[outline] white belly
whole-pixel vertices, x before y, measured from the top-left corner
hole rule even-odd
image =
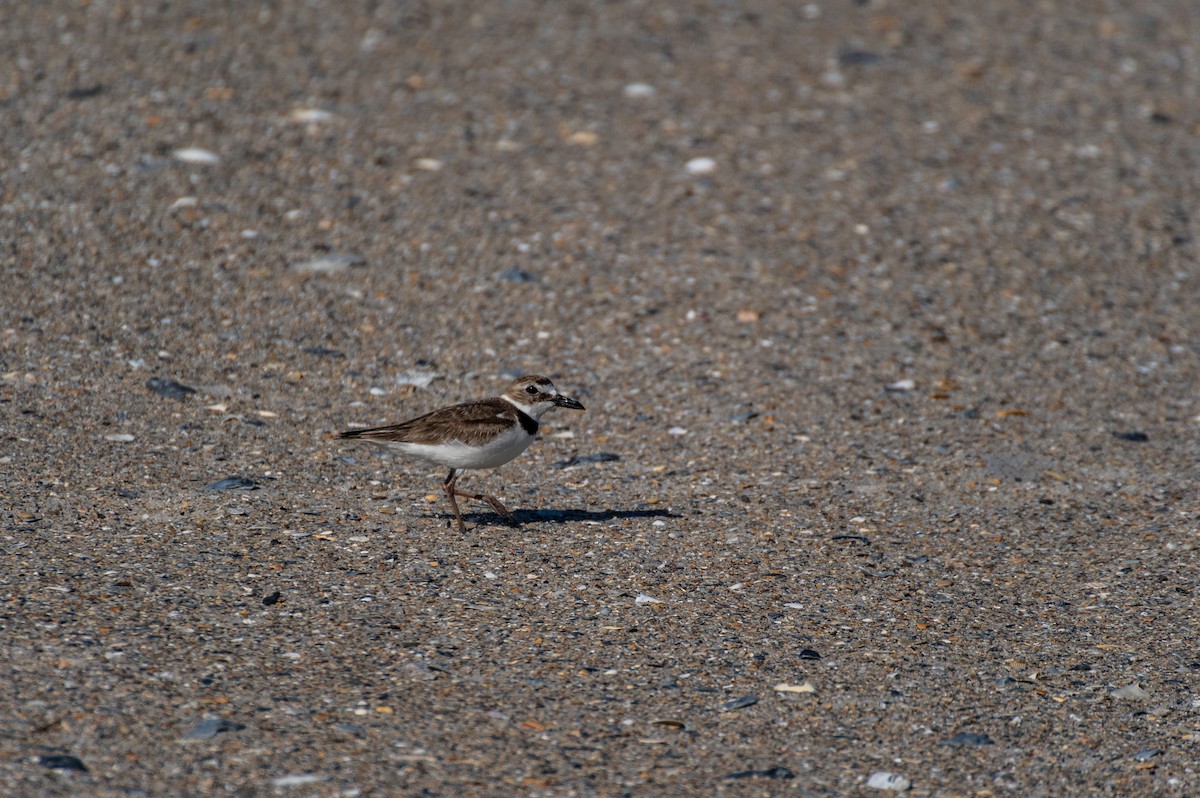
[[[389,443],[388,447],[407,456],[447,467],[461,469],[494,468],[509,462],[521,453],[533,442],[534,438],[517,425],[482,446],[472,446],[456,441],[439,444]]]

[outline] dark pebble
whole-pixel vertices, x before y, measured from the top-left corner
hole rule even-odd
[[[881,56],[873,52],[858,50],[848,50],[840,53],[838,57],[839,63],[844,66],[861,65],[867,65],[876,63],[881,60]]]
[[[552,464],[551,468],[561,469],[583,464],[609,462],[620,461],[620,456],[614,453],[606,452],[600,452],[594,454],[578,456],[573,456],[569,459]]]
[[[765,778],[783,780],[796,778],[794,772],[787,767],[777,766],[772,768],[763,770],[748,770],[728,774],[723,778],[731,779]]]
[[[361,725],[350,723],[334,723],[334,729],[342,733],[358,737],[364,737],[366,734],[366,730]]]
[[[532,283],[537,281],[537,276],[518,267],[512,267],[501,272],[499,276],[503,280],[512,282],[527,283]]]
[[[346,357],[342,351],[324,347],[322,346],[305,347],[303,350],[306,353],[318,356],[341,358]]]
[[[960,733],[951,737],[941,740],[939,744],[954,746],[980,746],[993,744],[994,742],[988,735],[975,733]]]
[[[71,755],[55,754],[57,755],[43,755],[38,757],[38,764],[48,768],[60,770],[83,772],[88,772],[88,769],[80,759]]]
[[[862,545],[870,545],[870,540],[864,535],[842,534],[840,535],[835,535],[831,537],[831,541],[838,541],[853,542]]]
[[[67,92],[67,99],[74,100],[90,99],[98,96],[104,92],[104,88],[103,84],[95,84],[90,86],[73,88]]]
[[[223,732],[230,731],[240,731],[246,726],[221,717],[210,717],[201,721],[186,735],[185,739],[196,740],[205,740],[210,739]]]
[[[191,394],[196,393],[196,389],[190,387],[170,379],[152,378],[146,382],[146,387],[153,392],[166,398],[181,399]]]
[[[806,648],[801,651],[798,656],[800,659],[813,660],[818,660],[823,657],[816,651],[812,649]]]
[[[664,728],[680,731],[689,731],[691,730],[686,722],[682,720],[673,718],[660,718],[651,721],[652,724]]]
[[[1114,438],[1130,442],[1148,442],[1149,439],[1146,433],[1138,431],[1133,431],[1129,432],[1112,432]]]
[[[281,597],[281,593],[279,591],[275,591],[262,599],[262,604],[268,606],[278,603]]]
[[[758,703],[758,697],[751,694],[727,702],[721,705],[720,709],[723,711],[732,711],[748,707]]]
[[[260,487],[257,483],[250,479],[244,477],[236,476],[222,479],[206,486],[206,491],[216,492],[228,490],[256,490]]]

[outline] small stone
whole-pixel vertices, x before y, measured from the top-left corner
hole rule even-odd
[[[784,693],[816,693],[815,687],[808,681],[798,685],[784,683],[778,684],[773,687],[773,691]]]
[[[719,707],[723,711],[733,711],[748,707],[758,703],[758,697],[752,694],[750,694],[724,703]]]
[[[668,434],[678,436],[686,435],[689,431],[685,428],[680,426],[674,426],[668,429]]]
[[[152,392],[166,398],[181,399],[191,394],[196,393],[196,389],[178,382],[172,379],[155,378],[148,379],[146,386]]]
[[[698,176],[712,174],[716,169],[717,164],[714,159],[707,157],[697,157],[688,161],[686,165],[686,169],[690,174]]]
[[[196,724],[184,739],[193,740],[204,740],[211,739],[221,733],[229,731],[239,731],[245,729],[244,725],[222,717],[208,717]]]
[[[737,317],[737,321],[743,323],[751,323],[759,321],[762,315],[757,311],[748,309],[738,310]]]
[[[38,764],[44,767],[52,769],[79,772],[88,772],[88,768],[79,758],[72,755],[58,754],[42,755],[37,758]]]
[[[272,779],[272,782],[275,787],[282,788],[300,786],[321,782],[324,778],[314,774],[298,774],[294,775],[286,775]]]
[[[683,720],[672,718],[657,718],[651,720],[650,723],[658,726],[675,730],[684,731],[689,729],[688,724]]]
[[[568,135],[566,139],[569,143],[581,146],[592,146],[599,142],[599,135],[592,131],[577,131]]]
[[[1112,433],[1115,438],[1129,442],[1145,443],[1149,441],[1149,437],[1146,433],[1138,431],[1131,431],[1127,432],[1114,432]]]
[[[873,64],[881,60],[881,56],[875,53],[869,51],[855,50],[842,51],[838,56],[838,60],[840,64],[847,66],[866,65]]]
[[[795,778],[794,772],[787,768],[781,766],[777,766],[772,768],[760,770],[749,770],[736,772],[728,774],[722,778],[734,780],[756,778],[762,778],[783,780],[787,780]]]
[[[419,170],[432,172],[441,170],[444,166],[444,162],[438,159],[432,158],[419,158],[414,161],[414,167]]]
[[[652,597],[646,594],[639,594],[635,599],[635,604],[664,603],[660,600]]]
[[[1157,756],[1163,752],[1159,749],[1150,748],[1152,749],[1145,749],[1134,754],[1134,759],[1140,762],[1145,762]]]
[[[538,281],[537,276],[525,270],[518,267],[512,267],[502,271],[499,275],[500,279],[505,281],[523,283],[533,283]]]
[[[908,392],[914,390],[916,386],[914,379],[902,379],[885,386],[885,389],[890,392]]]
[[[434,380],[442,377],[444,375],[429,370],[415,369],[410,369],[399,373],[396,377],[396,385],[412,386],[422,388],[426,387],[431,384]]]
[[[812,649],[806,648],[798,653],[798,658],[804,660],[818,660],[822,658],[821,654]]]
[[[880,771],[872,774],[868,779],[866,786],[871,789],[886,790],[901,792],[908,790],[911,786],[911,781],[902,775],[884,771]]]
[[[274,592],[266,596],[262,600],[262,604],[266,606],[274,605],[280,601],[281,595],[280,591],[274,591]]]
[[[1110,696],[1116,699],[1123,699],[1144,700],[1151,696],[1135,682],[1130,685],[1111,691]]]
[[[977,746],[990,745],[995,742],[987,734],[969,733],[964,732],[941,740],[938,744],[953,746]]]
[[[438,669],[436,670],[428,664],[424,662],[416,661],[418,662],[409,662],[402,666],[402,670],[410,673],[424,681],[433,681],[439,679]],[[391,709],[386,709],[382,707],[378,707],[375,711],[391,713]]]
[[[205,149],[193,147],[176,149],[172,153],[172,157],[176,160],[185,163],[200,165],[214,165],[219,164],[220,158],[217,154]]]
[[[104,84],[95,84],[73,88],[68,91],[66,95],[67,99],[72,100],[81,100],[90,99],[103,93],[105,89]]]
[[[346,357],[342,351],[321,346],[306,347],[302,350],[306,353],[318,356],[340,358]]]
[[[257,490],[260,486],[255,482],[249,478],[238,476],[224,478],[206,486],[206,490],[212,492],[216,492],[228,490]]]
[[[551,468],[559,469],[563,469],[585,464],[614,462],[620,460],[620,456],[614,453],[606,452],[599,452],[594,454],[584,455],[576,455],[571,457],[566,460],[557,462],[551,465]]]
[[[105,436],[105,440],[112,442],[120,442],[125,443],[135,441],[135,436],[127,433],[113,433]]]
[[[654,96],[657,90],[652,86],[648,84],[639,82],[635,82],[626,85],[623,89],[624,96],[631,98],[646,98]]]
[[[305,273],[312,273],[329,274],[342,272],[351,267],[362,266],[366,264],[366,259],[356,254],[330,252],[305,261],[297,262],[290,264],[289,268],[293,271]]]
[[[290,120],[296,123],[303,124],[316,124],[330,121],[335,117],[332,113],[320,109],[310,108],[299,108],[293,110],[289,116]]]

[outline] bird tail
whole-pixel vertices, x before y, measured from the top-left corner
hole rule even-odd
[[[378,438],[382,438],[386,439],[390,433],[394,432],[396,426],[386,426],[377,428],[346,430],[338,434],[338,439],[365,439],[369,440]]]

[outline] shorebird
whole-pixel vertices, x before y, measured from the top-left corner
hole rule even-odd
[[[464,469],[492,469],[507,463],[523,452],[535,440],[542,415],[555,408],[584,409],[581,403],[558,392],[550,379],[535,374],[515,379],[501,396],[445,407],[407,421],[382,427],[341,432],[339,438],[362,440],[384,447],[407,457],[450,468],[442,487],[451,505],[460,531],[465,530],[456,496],[487,502],[499,515],[511,522],[514,516],[495,496],[459,491],[457,482]]]

